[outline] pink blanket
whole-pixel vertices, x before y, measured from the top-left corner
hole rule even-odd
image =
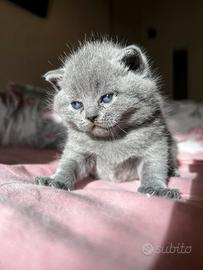
[[[203,270],[202,252],[203,234],[203,154],[193,155],[183,155],[179,157],[182,177],[171,179],[170,186],[180,188],[184,197],[179,202],[156,197],[150,197],[136,192],[139,181],[116,184],[106,182],[102,180],[89,182],[82,181],[74,192],[68,192],[47,187],[33,185],[33,176],[52,174],[57,165],[57,160],[42,164],[0,165],[0,261],[0,270],[34,270],[38,269],[43,270],[89,270],[93,269],[102,270],[151,270],[188,269]],[[32,149],[21,151],[21,159],[25,153],[34,159],[29,163],[36,163],[37,154]],[[40,156],[54,157],[55,152],[49,152],[48,156],[41,149]],[[15,156],[19,158],[18,151],[14,150]],[[4,150],[4,154],[9,153]]]

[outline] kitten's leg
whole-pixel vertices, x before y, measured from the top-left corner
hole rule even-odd
[[[153,195],[161,196],[169,198],[180,198],[180,192],[176,189],[171,189],[167,187],[168,175],[168,166],[169,150],[166,142],[163,138],[163,140],[156,143],[148,150],[145,156],[141,162],[140,167],[138,170],[141,182],[141,185],[138,190],[139,192],[146,193]]]
[[[41,185],[45,185],[54,187],[69,190],[73,190],[74,188],[75,181],[78,175],[79,169],[78,171],[79,163],[80,165],[84,158],[82,155],[73,152],[72,153],[70,149],[69,150],[65,150],[59,163],[59,165],[55,174],[49,177],[45,176],[40,176],[35,178],[36,183]]]

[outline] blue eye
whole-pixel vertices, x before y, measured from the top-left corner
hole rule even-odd
[[[81,102],[77,101],[73,101],[71,104],[71,105],[75,110],[79,110],[83,105]]]
[[[101,97],[101,103],[110,103],[111,102],[113,97],[113,93],[109,93],[111,94],[107,94]]]

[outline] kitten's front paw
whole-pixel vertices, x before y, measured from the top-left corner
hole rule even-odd
[[[48,186],[49,184],[52,180],[52,178],[47,176],[39,176],[34,178],[36,184],[41,185],[43,185]]]
[[[178,189],[162,188],[163,187],[159,188],[156,188],[148,186],[149,187],[144,186],[140,186],[138,189],[138,193],[139,192],[152,195],[159,196],[171,199],[179,199],[181,198],[181,194],[179,190]]]
[[[74,185],[73,181],[70,181],[69,179],[49,177],[47,176],[38,176],[40,177],[35,177],[35,182],[36,184],[48,186],[57,188],[72,191],[70,190],[74,190]]]

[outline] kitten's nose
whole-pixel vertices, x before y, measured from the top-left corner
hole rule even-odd
[[[96,120],[97,116],[98,115],[90,115],[88,116],[85,117],[90,121],[93,122]]]

